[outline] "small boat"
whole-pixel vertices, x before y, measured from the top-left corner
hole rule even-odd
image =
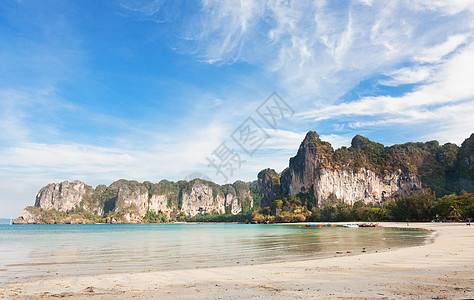
[[[10,226],[13,225],[13,220],[11,216],[9,224]]]
[[[356,224],[346,224],[348,225],[343,225],[343,227],[348,228],[357,228],[360,226]]]
[[[307,224],[306,227],[323,227],[323,224]]]
[[[378,225],[379,224],[371,223],[364,223],[362,224],[358,224],[359,227],[377,227]]]

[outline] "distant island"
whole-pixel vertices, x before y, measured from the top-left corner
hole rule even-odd
[[[236,181],[232,184],[219,185],[213,182],[200,179],[174,182],[163,180],[158,183],[132,181],[121,179],[108,186],[100,185],[94,188],[80,181],[52,183],[42,188],[37,194],[35,204],[24,209],[21,217],[15,219],[14,224],[56,224],[117,223],[158,223],[178,221],[250,222],[254,223],[330,221],[426,221],[434,219],[449,219],[454,220],[474,218],[474,134],[465,140],[460,147],[451,143],[441,145],[436,141],[409,143],[387,147],[359,135],[354,137],[350,146],[334,150],[330,143],[321,140],[316,132],[310,131],[306,135],[295,156],[290,159],[288,168],[279,173],[272,169],[265,169],[258,173],[258,180],[251,182]]]

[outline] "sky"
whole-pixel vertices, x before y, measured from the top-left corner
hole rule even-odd
[[[163,179],[176,181],[184,178],[203,177],[222,184],[237,180],[252,181],[263,168],[273,168],[280,173],[295,154],[307,131],[313,130],[336,148],[349,145],[353,136],[360,134],[388,146],[405,142],[437,140],[441,143],[451,142],[460,145],[474,130],[474,0],[377,1],[373,0],[346,1],[208,0],[197,1],[133,0],[77,1],[60,0],[2,0],[0,8],[0,217],[19,216],[25,206],[34,204],[36,194],[40,188],[52,182],[80,180],[90,185],[109,184],[118,179],[158,182]]]

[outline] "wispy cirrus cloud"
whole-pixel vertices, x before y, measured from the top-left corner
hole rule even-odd
[[[165,23],[174,20],[179,17],[180,11],[178,8],[181,1],[177,0],[176,1],[154,0],[119,0],[118,5],[122,8],[121,12],[125,11],[141,17],[145,20],[154,22],[159,23]]]
[[[436,45],[432,47],[423,49],[421,53],[415,56],[415,61],[422,63],[440,63],[444,57],[454,51],[460,46],[466,43],[468,39],[468,34],[458,34],[447,37],[449,38],[446,41],[440,44]]]
[[[218,65],[245,62],[266,70],[267,77],[276,79],[281,93],[290,97],[298,110],[312,106],[317,106],[341,102],[340,98],[348,93],[362,81],[375,76],[388,75],[389,79],[379,82],[394,87],[403,84],[426,84],[430,82],[437,65],[444,62],[446,56],[456,52],[471,40],[474,27],[472,1],[421,1],[414,3],[403,1],[352,1],[343,4],[335,2],[319,1],[258,1],[254,0],[234,1],[205,0],[200,2],[199,9],[179,21],[174,33],[184,41],[176,50],[190,54],[208,63]],[[156,1],[149,1],[150,6],[156,5]],[[154,13],[151,8],[145,14]]]
[[[59,115],[67,111],[71,112],[77,109],[74,104],[60,99],[56,94],[55,88],[50,87],[39,88],[0,89],[0,129],[2,133],[0,136],[0,141],[6,146],[27,140],[32,140],[39,139],[46,136],[53,136],[57,135],[57,128],[59,122]]]
[[[402,83],[417,77],[419,83],[430,76],[429,70],[420,66],[415,70],[398,70],[402,64],[430,64],[439,63],[445,55],[452,52],[471,38],[473,27],[471,1],[424,1],[413,3],[402,1],[353,1],[344,4],[324,1],[221,1],[207,0],[200,3],[200,9],[180,21],[175,34],[184,41],[177,50],[194,55],[203,61],[216,65],[246,62],[265,69],[268,75],[278,80],[278,85],[284,94],[292,97],[294,102],[306,106],[310,103],[333,103],[365,79],[378,74],[394,74],[398,71],[398,78],[392,77]],[[384,82],[393,86],[394,82]]]
[[[429,136],[435,139],[437,134],[445,141],[453,141],[459,143],[470,134],[474,126],[474,122],[471,116],[474,114],[474,86],[470,83],[474,77],[474,49],[474,42],[472,42],[438,64],[412,69],[403,68],[391,73],[392,79],[388,80],[390,84],[397,85],[418,83],[423,80],[430,80],[425,84],[418,86],[414,91],[406,93],[398,97],[387,95],[363,98],[355,101],[322,107],[321,109],[315,110],[300,114],[301,118],[309,118],[315,121],[330,120],[346,122],[350,128],[385,127],[401,124],[413,125],[417,124],[425,129],[419,136]],[[446,135],[450,127],[451,133]]]
[[[405,84],[416,84],[424,82],[431,79],[432,72],[432,68],[425,66],[415,66],[413,67],[409,67],[396,70],[390,72],[385,75],[390,79],[384,79],[379,81],[378,84],[390,86],[397,86]]]

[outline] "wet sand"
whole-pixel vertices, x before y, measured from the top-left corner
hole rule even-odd
[[[380,223],[386,227],[404,227],[428,229],[436,232],[433,242],[426,245],[376,253],[354,253],[335,254],[333,258],[304,261],[198,269],[147,272],[141,273],[119,273],[111,275],[73,276],[64,276],[58,275],[25,282],[13,283],[0,290],[0,297],[8,299],[29,299],[67,297],[73,299],[108,299],[113,298],[128,299],[132,298],[145,299],[150,298],[167,299],[361,299],[474,299],[474,226],[468,227],[463,224],[431,223]]]

